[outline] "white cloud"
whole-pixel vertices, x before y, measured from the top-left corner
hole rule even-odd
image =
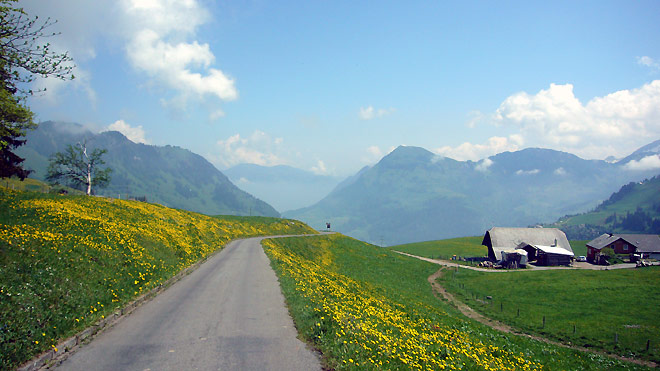
[[[136,143],[140,143],[149,144],[145,137],[145,132],[142,126],[132,127],[123,120],[118,120],[106,127],[106,131],[117,131],[121,133],[125,136],[130,140]]]
[[[555,169],[553,173],[553,174],[557,175],[562,176],[567,174],[566,170],[562,167],[558,167],[560,168]]]
[[[468,113],[468,120],[465,125],[469,128],[473,128],[477,126],[477,124],[483,121],[487,118],[483,113],[477,110]]]
[[[618,91],[602,97],[594,98],[584,105],[574,96],[572,84],[559,85],[551,84],[550,88],[533,95],[522,92],[513,95],[504,100],[493,116],[494,123],[502,127],[515,129],[528,146],[543,147],[574,153],[585,158],[603,158],[609,155],[623,156],[648,143],[640,142],[640,138],[660,138],[660,80],[656,80],[636,89]]]
[[[517,170],[515,174],[518,175],[534,175],[540,173],[540,171],[539,169],[525,170],[519,169],[521,170]]]
[[[366,155],[361,158],[362,162],[366,164],[372,164],[376,163],[382,159],[382,158],[396,149],[396,146],[392,146],[385,150],[381,150],[381,148],[375,145],[371,145],[366,150]]]
[[[375,118],[379,118],[390,114],[396,111],[394,108],[380,109],[375,109],[372,105],[365,108],[361,107],[359,111],[358,116],[361,120],[371,120]]]
[[[624,168],[628,170],[637,170],[642,171],[649,170],[660,169],[660,155],[651,155],[643,158],[639,160],[633,160],[625,164]]]
[[[474,144],[466,142],[456,147],[445,146],[435,149],[435,153],[461,161],[468,160],[476,161],[489,156],[506,151],[514,151],[520,149],[524,141],[520,135],[512,135],[507,138],[503,137],[493,137],[489,138],[486,144]]]
[[[383,153],[379,147],[374,145],[367,148],[367,152],[374,158],[379,159],[383,157]]]
[[[328,174],[328,170],[324,162],[320,160],[318,160],[316,166],[313,166],[310,170],[314,173],[318,175],[326,175]]]
[[[654,70],[660,70],[660,63],[653,59],[653,58],[647,56],[643,56],[641,57],[637,57],[637,63],[640,65],[648,67]]]
[[[273,138],[265,132],[256,129],[249,137],[242,138],[240,134],[236,134],[224,140],[219,140],[217,143],[218,154],[213,154],[209,156],[211,161],[222,167],[230,167],[237,164],[244,163],[250,163],[265,166],[272,166],[285,164],[289,163],[282,157],[283,147],[283,140],[280,138]]]
[[[121,9],[131,24],[124,36],[126,40],[126,53],[129,60],[136,69],[145,73],[155,82],[169,89],[175,90],[184,100],[193,97],[202,99],[206,96],[213,96],[224,101],[230,101],[239,97],[233,80],[220,70],[212,67],[215,57],[208,44],[186,40],[195,36],[197,28],[208,21],[210,17],[207,11],[195,0],[180,1],[172,0],[152,0],[148,1],[132,0],[122,0]],[[215,118],[219,117],[217,111],[211,115]]]
[[[45,38],[39,41],[50,43],[50,50],[59,54],[66,52],[74,60],[64,64],[73,68],[74,80],[61,80],[53,77],[37,79],[34,83],[33,90],[47,90],[41,94],[37,94],[34,98],[52,105],[58,104],[60,99],[64,99],[61,91],[68,87],[83,92],[92,105],[96,105],[97,94],[92,87],[90,71],[79,65],[96,57],[96,51],[93,44],[101,30],[107,30],[111,14],[112,2],[77,0],[71,0],[63,4],[59,2],[46,2],[39,0],[20,0],[19,4],[31,16],[39,16],[40,23],[49,17],[56,23],[44,30],[46,34],[53,32],[61,34]]]
[[[203,100],[209,98],[222,101],[230,101],[239,98],[234,79],[216,66],[216,57],[209,44],[198,40],[197,30],[211,19],[211,15],[199,0],[138,0],[100,1],[72,0],[65,2],[46,2],[39,0],[21,0],[21,5],[31,14],[49,16],[59,21],[52,31],[60,31],[62,35],[49,39],[54,51],[68,51],[78,66],[74,70],[76,78],[71,85],[85,92],[93,103],[97,99],[91,84],[93,77],[88,70],[79,66],[97,57],[96,46],[101,39],[104,46],[123,49],[130,65],[148,79],[147,86],[160,88],[164,98],[160,101],[172,108],[185,109],[190,100]],[[53,78],[39,83],[47,86],[49,93],[45,95],[51,99],[63,84]],[[223,116],[222,110],[216,110],[209,115],[212,121]]]
[[[489,158],[485,158],[476,165],[475,168],[476,171],[485,172],[487,171],[489,167],[493,165],[494,162]]]

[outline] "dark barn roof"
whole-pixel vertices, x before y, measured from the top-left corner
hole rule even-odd
[[[510,228],[494,227],[487,231],[481,244],[488,247],[489,251],[489,259],[497,261],[501,260],[501,251],[512,250],[522,244],[546,246],[556,246],[563,249],[572,254],[573,252],[564,232],[555,228]]]

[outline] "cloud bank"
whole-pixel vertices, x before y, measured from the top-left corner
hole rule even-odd
[[[209,14],[196,0],[179,1],[175,0],[153,0],[149,1],[133,0],[122,0],[120,7],[130,25],[125,33],[127,58],[136,69],[147,74],[152,81],[164,87],[178,92],[178,103],[192,97],[200,99],[209,96],[225,101],[230,101],[239,97],[234,81],[222,71],[212,67],[216,57],[208,44],[193,40],[197,29],[211,18]],[[213,112],[212,117],[216,118],[223,115],[219,112]]]
[[[216,146],[218,153],[208,156],[211,160],[221,167],[226,168],[242,163],[249,163],[264,166],[268,166],[283,165],[288,163],[282,155],[284,150],[282,146],[283,142],[282,138],[273,138],[268,134],[259,130],[255,130],[250,136],[246,137],[236,134],[224,140],[219,140]]]
[[[186,109],[188,101],[195,100],[201,101],[208,98],[223,101],[231,101],[238,98],[235,80],[216,66],[216,57],[209,44],[197,40],[197,30],[211,19],[211,15],[198,0],[135,0],[103,1],[70,0],[65,3],[36,0],[21,0],[21,5],[25,7],[29,14],[49,16],[59,21],[54,29],[63,33],[50,41],[55,51],[68,51],[79,65],[97,57],[95,46],[101,38],[110,46],[120,46],[130,66],[145,77],[148,86],[158,88],[165,97],[160,102],[171,108]],[[93,77],[89,71],[77,66],[74,71],[76,78],[71,84],[86,92],[90,100],[95,104],[96,96],[91,84]],[[41,79],[36,87],[46,87],[49,93],[42,98],[53,100],[57,97],[56,93],[65,83],[55,79]],[[224,116],[223,110],[216,109],[209,114],[210,120]]]
[[[106,127],[106,131],[117,131],[121,133],[134,143],[138,143],[149,144],[145,137],[145,132],[142,126],[132,127],[123,120],[118,120]]]
[[[549,88],[532,95],[521,91],[506,98],[495,112],[490,115],[490,122],[500,130],[514,133],[507,136],[490,137],[484,144],[464,143],[456,147],[443,147],[436,149],[437,153],[460,160],[478,160],[503,151],[517,150],[523,147],[541,147],[569,152],[588,159],[602,159],[610,155],[623,157],[640,147],[640,139],[647,138],[648,142],[660,138],[660,80],[656,80],[635,89],[622,90],[600,97],[596,97],[584,104],[576,97],[571,84],[551,84]]]
[[[660,155],[652,155],[643,158],[639,160],[633,160],[629,162],[624,165],[627,170],[642,171],[660,169]]]

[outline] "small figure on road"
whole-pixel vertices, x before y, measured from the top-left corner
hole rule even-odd
[[[326,223],[327,231],[330,231],[331,227],[331,223],[328,222]]]

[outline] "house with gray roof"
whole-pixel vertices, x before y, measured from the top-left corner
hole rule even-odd
[[[612,248],[616,254],[639,254],[641,258],[650,258],[660,260],[660,236],[656,235],[640,234],[616,234],[606,233],[587,243],[587,260],[591,262],[596,261],[598,256],[603,248]]]
[[[538,260],[539,264],[550,265],[560,265],[569,264],[573,256],[573,251],[565,235],[561,230],[554,228],[513,228],[493,227],[485,233],[482,244],[488,247],[489,259],[492,261],[498,262],[502,260],[502,253],[505,253],[523,250],[527,252],[527,259],[530,261]]]

